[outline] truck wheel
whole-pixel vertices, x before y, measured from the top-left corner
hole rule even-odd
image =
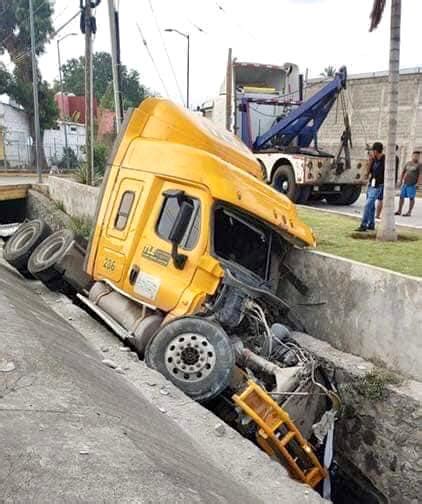
[[[61,291],[67,293],[71,286],[64,280],[62,272],[56,266],[65,255],[75,239],[74,233],[69,230],[65,229],[56,232],[52,234],[37,247],[29,258],[28,267],[29,272],[35,277],[40,280],[50,289],[54,291]]]
[[[208,401],[221,393],[229,384],[235,364],[234,350],[228,337],[224,330],[218,325],[201,318],[188,317],[178,319],[164,326],[148,344],[145,355],[147,365],[157,370],[193,399],[202,402]]]
[[[34,278],[28,270],[28,261],[32,253],[41,242],[47,238],[51,231],[48,225],[42,219],[36,219],[21,225],[13,235],[7,242],[4,249],[4,257],[6,261],[17,269],[21,274],[27,278]]]
[[[354,203],[359,197],[361,192],[361,186],[346,186],[340,193],[336,194],[329,194],[325,196],[328,203],[341,206],[350,205]]]
[[[295,203],[297,202],[300,195],[301,188],[297,186],[294,173],[292,167],[289,165],[281,165],[274,171],[272,182],[272,186],[279,192],[286,196]]]
[[[311,196],[312,188],[311,186],[303,186],[298,188],[295,202],[299,204],[303,204],[307,202]]]
[[[347,200],[345,204],[347,205],[351,205],[356,202],[359,198],[361,194],[362,188],[362,186],[358,185],[360,186],[350,186],[347,188],[348,192],[348,195]]]

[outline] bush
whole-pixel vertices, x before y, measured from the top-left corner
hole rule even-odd
[[[69,168],[73,169],[78,167],[79,166],[79,162],[77,156],[75,152],[71,147],[68,147],[63,149],[63,155],[59,162],[58,161],[57,166],[61,169],[66,169],[68,165],[67,164],[67,156],[68,154],[69,162]]]
[[[104,174],[109,154],[109,148],[104,144],[96,144],[94,147],[94,165],[95,171],[99,176],[103,176]]]

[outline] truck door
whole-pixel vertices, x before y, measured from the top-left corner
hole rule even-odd
[[[125,287],[126,292],[148,304],[155,306],[165,311],[170,311],[177,305],[184,291],[190,284],[196,269],[196,265],[206,249],[208,241],[208,207],[209,197],[206,192],[200,189],[187,187],[176,183],[165,181],[158,197],[154,201],[127,276]],[[184,191],[184,197],[193,207],[193,212],[179,248],[179,252],[187,257],[183,269],[176,268],[171,257],[172,244],[169,240],[170,232],[180,208],[180,203],[177,198],[167,196],[178,191]]]
[[[144,186],[144,182],[138,179],[134,179],[132,173],[128,170],[120,170],[111,201],[112,206],[105,221],[104,227],[96,261],[96,278],[104,278],[109,280],[122,289],[125,273],[128,267],[128,260],[132,255],[133,246],[135,246],[133,237],[139,226],[139,221],[142,210],[140,201],[142,197]]]

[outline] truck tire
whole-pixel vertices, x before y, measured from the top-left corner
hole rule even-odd
[[[200,402],[206,402],[217,396],[229,385],[235,365],[235,357],[232,345],[227,335],[221,326],[204,319],[192,317],[185,317],[171,322],[163,327],[148,344],[145,354],[147,365],[157,370],[189,396]]]
[[[273,175],[272,182],[272,186],[279,192],[283,194],[288,197],[291,201],[296,202],[296,198],[298,194],[298,189],[295,178],[294,171],[290,165],[285,164],[279,166],[275,171]]]
[[[340,193],[336,194],[329,194],[325,196],[328,203],[341,206],[351,205],[358,199],[361,193],[361,186],[346,186]]]
[[[302,186],[298,188],[295,203],[302,204],[306,203],[309,199],[311,195],[312,190],[312,186]]]
[[[28,262],[31,255],[40,243],[47,238],[51,231],[48,225],[42,219],[36,219],[21,225],[7,242],[4,249],[4,257],[7,262],[13,266],[26,278],[34,278],[28,270]]]
[[[42,281],[50,290],[68,293],[71,288],[63,277],[63,272],[57,268],[58,263],[62,260],[73,243],[75,239],[74,233],[69,230],[65,229],[53,233],[36,248],[30,257],[28,263],[28,270],[34,277]]]

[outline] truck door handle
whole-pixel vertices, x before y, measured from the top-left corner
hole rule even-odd
[[[134,265],[131,270],[129,276],[129,282],[132,286],[135,283],[139,273],[139,266],[135,265]]]

